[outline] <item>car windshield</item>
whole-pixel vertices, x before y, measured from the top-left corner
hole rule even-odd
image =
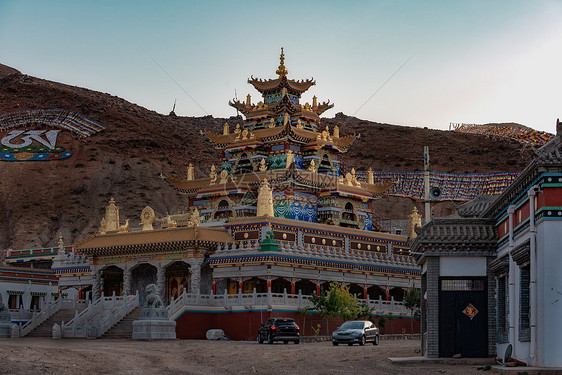
[[[364,326],[364,322],[354,321],[350,321],[352,322],[345,322],[345,323],[341,325],[340,329],[362,329]]]
[[[286,325],[295,325],[295,322],[292,320],[279,320],[274,323],[279,326]]]

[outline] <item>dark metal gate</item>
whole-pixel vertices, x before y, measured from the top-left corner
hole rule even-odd
[[[461,279],[445,278],[440,278],[439,291],[439,357],[451,357],[458,355],[469,358],[488,357],[487,320],[487,306],[486,283],[485,278],[465,278]]]

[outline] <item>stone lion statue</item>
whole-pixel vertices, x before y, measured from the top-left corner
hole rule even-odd
[[[0,312],[7,312],[8,310],[6,306],[3,302],[3,299],[1,293],[0,295]]]
[[[159,308],[163,307],[163,303],[160,297],[156,292],[157,288],[155,284],[150,284],[146,286],[145,290],[147,293],[146,302],[146,306],[150,308]]]

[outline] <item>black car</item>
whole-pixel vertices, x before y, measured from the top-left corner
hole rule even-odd
[[[261,344],[266,341],[271,345],[275,341],[281,341],[285,344],[292,340],[296,344],[300,343],[299,332],[300,329],[293,319],[289,318],[269,318],[264,324],[260,324],[257,340],[259,344]]]
[[[357,343],[364,346],[366,342],[371,342],[375,345],[379,345],[379,330],[371,321],[347,321],[340,326],[332,335],[332,342],[334,346],[336,346],[341,343],[351,345]]]

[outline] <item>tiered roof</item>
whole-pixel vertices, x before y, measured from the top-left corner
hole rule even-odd
[[[217,149],[230,151],[237,148],[256,147],[270,142],[288,140],[303,144],[307,147],[324,147],[336,149],[339,152],[346,152],[357,138],[355,134],[342,137],[327,136],[324,138],[317,132],[296,127],[287,122],[287,124],[271,128],[259,129],[252,131],[242,131],[230,134],[221,134],[210,131],[204,131],[203,133],[208,140],[212,142]]]
[[[256,190],[260,185],[261,181],[266,180],[271,184],[277,187],[285,185],[304,188],[320,192],[324,195],[342,195],[365,199],[378,198],[394,185],[394,181],[374,184],[369,184],[361,181],[360,185],[349,184],[336,177],[298,169],[292,164],[290,168],[244,174],[234,177],[229,177],[223,181],[219,179],[213,184],[209,178],[190,180],[177,179],[171,176],[162,175],[162,179],[166,181],[182,194],[199,198],[233,192],[243,193],[247,191]]]
[[[308,103],[302,105],[291,100],[290,95],[298,98],[312,86],[315,85],[315,81],[311,79],[297,81],[287,78],[288,71],[284,64],[284,54],[282,49],[280,60],[280,64],[277,71],[278,78],[266,80],[259,79],[252,77],[248,81],[258,91],[263,95],[264,101],[256,104],[252,104],[249,95],[246,102],[237,100],[228,103],[232,106],[245,115],[248,120],[258,120],[262,118],[267,118],[284,113],[288,113],[292,117],[300,117],[315,121],[319,121],[319,116],[327,110],[334,106],[329,101],[318,104],[314,96],[312,106]],[[276,94],[281,96],[268,103],[265,97]]]

